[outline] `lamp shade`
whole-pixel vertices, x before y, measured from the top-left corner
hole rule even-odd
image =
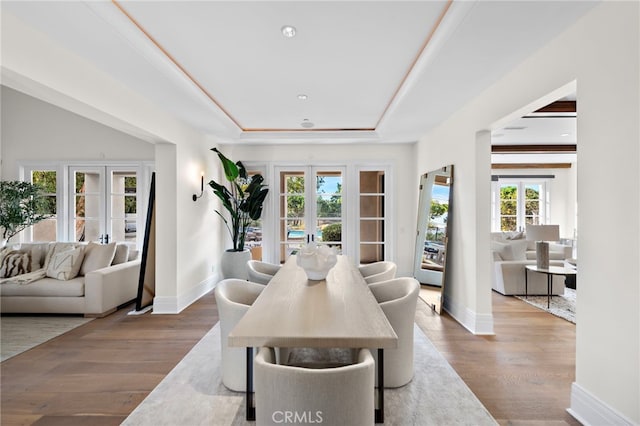
[[[559,232],[559,225],[534,225],[526,224],[526,240],[539,241],[557,241],[560,239]]]

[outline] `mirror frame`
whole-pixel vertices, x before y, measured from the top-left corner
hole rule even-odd
[[[437,314],[441,312],[449,249],[448,243],[451,230],[450,220],[452,211],[454,173],[452,164],[426,173],[422,175],[420,181],[416,239],[414,256],[414,276],[421,284],[421,293],[426,295],[422,298]],[[433,187],[438,176],[447,178],[449,187],[447,217],[444,232],[442,260],[442,270],[440,271],[422,268],[423,259],[425,252],[426,235],[430,219],[431,203],[433,199]]]

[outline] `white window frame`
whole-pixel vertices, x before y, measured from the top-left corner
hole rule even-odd
[[[152,173],[155,168],[155,161],[56,161],[51,162],[31,161],[19,163],[19,180],[30,181],[32,171],[45,170],[56,170],[56,180],[57,194],[56,205],[57,213],[57,240],[63,242],[69,241],[72,234],[70,230],[72,221],[70,207],[71,192],[70,185],[70,170],[75,167],[94,167],[99,166],[109,168],[129,168],[137,171],[139,178],[137,184],[137,201],[138,205],[137,222],[137,229],[143,230],[146,225],[146,214],[148,206],[148,198]],[[142,249],[143,237],[138,237],[137,242],[138,249]],[[28,234],[20,236],[22,242],[31,237],[30,230]]]
[[[541,206],[540,224],[548,224],[550,220],[550,198],[551,179],[545,178],[508,178],[504,177],[492,182],[492,199],[491,203],[492,211],[492,232],[501,232],[500,213],[500,187],[503,185],[512,185],[517,186],[517,199],[516,230],[523,230],[526,228],[525,213],[525,191],[526,185],[537,184],[541,185],[540,197],[539,201]]]

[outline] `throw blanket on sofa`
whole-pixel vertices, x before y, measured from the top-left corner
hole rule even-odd
[[[0,284],[8,283],[11,282],[21,284],[28,284],[32,282],[45,277],[46,275],[46,268],[42,268],[25,274],[23,274],[7,278],[0,279]]]

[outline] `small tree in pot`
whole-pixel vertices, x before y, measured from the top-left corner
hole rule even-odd
[[[234,247],[228,251],[244,252],[246,235],[251,222],[259,219],[262,213],[263,206],[268,190],[263,183],[264,179],[261,174],[256,174],[249,177],[243,164],[239,161],[235,163],[226,157],[216,148],[210,149],[217,154],[223,167],[226,180],[230,183],[230,189],[212,179],[208,184],[213,190],[214,194],[221,200],[223,206],[229,214],[229,221],[219,210],[215,211],[223,220],[230,234]]]
[[[20,232],[36,223],[49,217],[50,215],[39,213],[40,204],[42,200],[40,187],[29,182],[19,181],[0,181],[0,229],[2,229],[1,239],[3,245],[12,237]]]

